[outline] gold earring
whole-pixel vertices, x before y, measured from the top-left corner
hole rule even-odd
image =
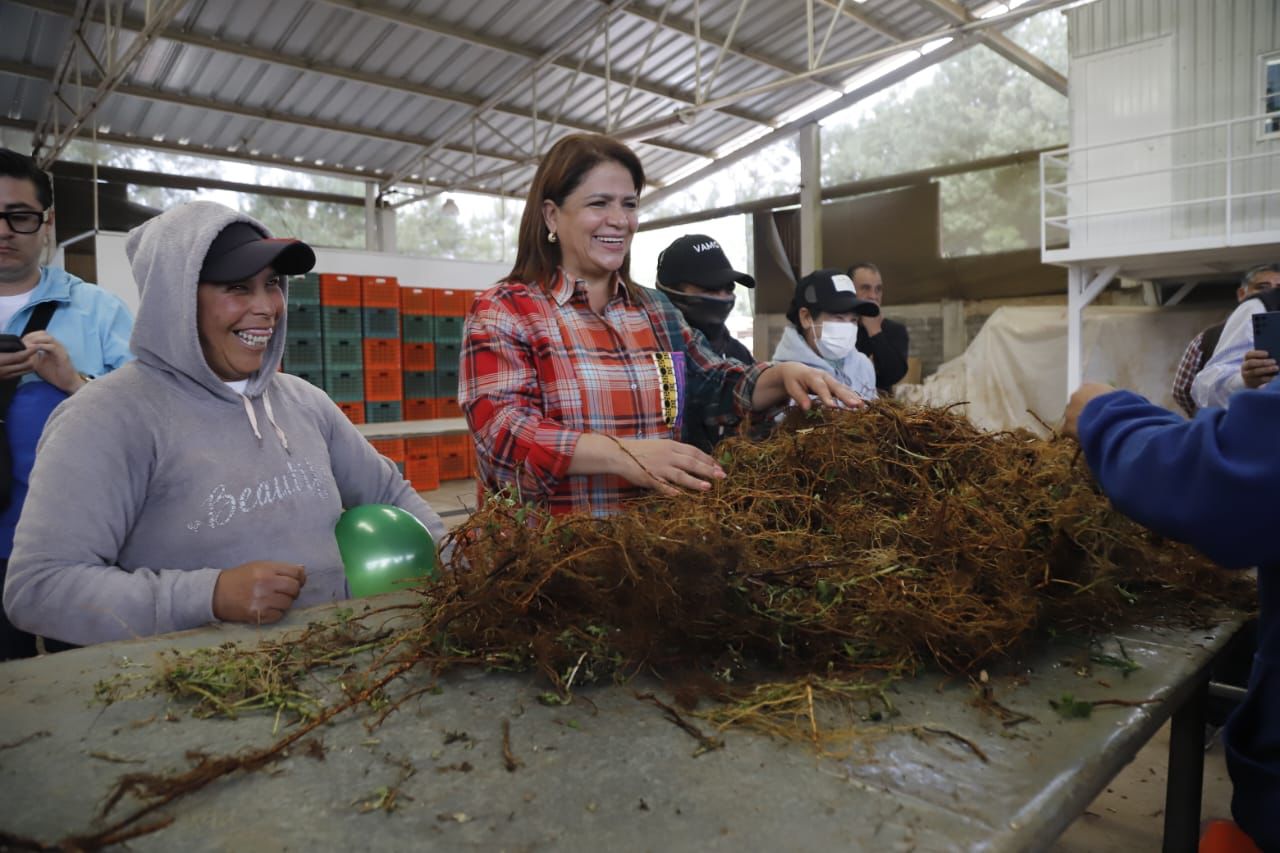
[[[558,238],[556,232],[550,231],[547,238],[548,242],[554,244],[558,242]]]

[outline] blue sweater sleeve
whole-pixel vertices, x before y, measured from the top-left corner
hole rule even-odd
[[[1086,406],[1078,421],[1078,433],[1087,460],[1102,488],[1119,510],[1159,533],[1189,543],[1226,567],[1240,567],[1280,562],[1280,455],[1274,435],[1280,423],[1280,382],[1273,382],[1262,390],[1236,395],[1229,409],[1211,408],[1200,411],[1194,419],[1186,420],[1128,391],[1119,391],[1097,397]]]

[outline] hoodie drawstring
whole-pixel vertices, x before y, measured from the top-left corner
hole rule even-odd
[[[287,453],[291,454],[286,435],[282,428],[275,421],[271,403],[268,392],[264,389],[263,394],[264,409],[268,420],[280,442]]]
[[[264,390],[262,397],[265,411],[268,421],[278,439],[287,453],[291,453],[285,433],[275,420],[270,400],[268,393]],[[261,446],[263,440],[251,400],[246,395],[241,395],[247,416],[254,434]]]
[[[251,425],[252,430],[260,445],[262,442],[262,436],[259,430],[256,416],[251,401],[247,396],[241,395],[247,416]]]

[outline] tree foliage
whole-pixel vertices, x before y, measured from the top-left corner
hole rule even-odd
[[[831,123],[823,129],[823,181],[828,185],[945,165],[1063,143],[1067,137],[1067,98],[985,47],[976,46],[939,65],[928,85],[891,89],[884,100],[851,121]],[[944,246],[948,254],[987,253],[1025,247],[1038,241],[1038,168],[1032,164],[953,176],[941,180]],[[1025,22],[1009,34],[1050,65],[1064,67],[1066,60],[1066,24],[1061,15],[1050,11]]]

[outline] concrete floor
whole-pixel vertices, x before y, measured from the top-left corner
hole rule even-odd
[[[1052,849],[1056,853],[1130,853],[1136,851],[1158,851],[1161,847],[1169,734],[1167,723],[1136,757],[1095,800],[1084,814],[1071,825]],[[1230,818],[1231,787],[1220,742],[1216,739],[1205,756],[1201,819]]]
[[[1169,728],[1167,723],[1152,740],[1094,801],[1086,812],[1070,826],[1052,849],[1056,853],[1135,853],[1160,850],[1164,815],[1164,797],[1168,754]],[[1220,743],[1216,740],[1205,756],[1202,820],[1230,817],[1231,788]],[[476,507],[475,480],[442,482],[440,489],[422,494],[450,528],[459,523]]]

